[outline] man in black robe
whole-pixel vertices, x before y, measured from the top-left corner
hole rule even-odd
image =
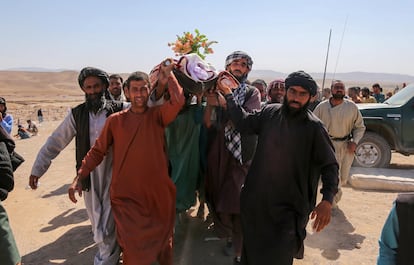
[[[317,85],[311,76],[302,71],[291,73],[285,81],[286,93],[283,104],[270,104],[264,107],[262,111],[251,114],[246,113],[234,100],[230,87],[226,86],[229,82],[218,80],[219,91],[225,95],[230,118],[240,132],[246,132],[258,135],[258,143],[255,155],[246,179],[241,195],[241,214],[244,239],[243,243],[242,264],[248,265],[293,264],[293,258],[303,258],[303,243],[306,233],[306,226],[310,216],[313,220],[313,227],[314,231],[320,231],[330,222],[332,200],[337,191],[338,177],[338,166],[335,156],[333,147],[326,130],[321,121],[307,109],[311,96],[316,95]],[[320,191],[323,195],[321,202],[315,207],[319,178],[322,178],[322,187]]]

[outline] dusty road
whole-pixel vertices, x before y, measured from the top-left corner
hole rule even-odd
[[[77,265],[90,265],[96,250],[93,242],[89,223],[82,200],[76,205],[69,201],[66,193],[68,186],[75,174],[74,155],[74,146],[73,142],[54,160],[48,172],[41,180],[39,190],[33,191],[27,188],[28,179],[33,162],[38,151],[52,130],[58,125],[59,121],[47,121],[41,125],[39,135],[26,140],[17,140],[17,151],[25,157],[26,161],[16,172],[15,177],[16,187],[4,204],[8,212],[14,233],[25,265],[50,265],[54,264]],[[377,242],[381,229],[392,203],[396,196],[397,192],[384,192],[357,190],[345,186],[343,198],[339,205],[340,209],[334,216],[329,226],[322,232],[315,234],[310,231],[305,242],[305,259],[300,261],[295,261],[295,265],[322,264],[375,264],[378,248]],[[175,243],[175,265],[232,265],[232,258],[223,255],[222,250],[224,243],[216,240],[206,241],[204,240],[214,236],[208,228],[209,224],[195,217],[188,217],[176,228]],[[393,167],[413,170],[414,161],[412,157],[393,156]],[[188,214],[195,216],[195,209],[191,209]]]

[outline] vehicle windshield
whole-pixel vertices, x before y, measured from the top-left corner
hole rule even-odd
[[[402,105],[404,104],[411,99],[414,95],[414,83],[409,85],[404,88],[399,90],[396,94],[391,97],[384,102],[385,104],[394,105]]]

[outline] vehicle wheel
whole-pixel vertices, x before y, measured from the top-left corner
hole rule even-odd
[[[391,149],[387,141],[381,136],[375,133],[371,132],[366,132],[363,137],[360,141],[356,149],[355,154],[355,158],[352,166],[365,167],[370,167],[368,168],[377,167],[388,167],[390,163],[391,157]]]

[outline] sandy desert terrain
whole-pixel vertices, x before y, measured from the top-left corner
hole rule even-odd
[[[10,114],[23,122],[29,118],[36,120],[36,110],[42,107],[45,120],[39,127],[39,135],[25,140],[16,140],[18,153],[24,156],[26,161],[15,173],[15,189],[3,203],[8,212],[13,230],[25,265],[42,265],[63,264],[91,265],[96,250],[90,231],[90,226],[82,200],[76,204],[69,201],[66,192],[69,184],[75,175],[74,142],[69,145],[53,162],[48,172],[41,178],[39,187],[35,192],[28,187],[28,177],[37,152],[62,119],[70,106],[74,106],[83,100],[83,95],[76,82],[77,72],[64,72],[58,77],[38,73],[0,72],[0,96],[6,97]],[[329,226],[321,233],[313,233],[310,229],[305,244],[305,259],[293,263],[297,265],[324,264],[375,264],[378,248],[377,241],[383,224],[397,192],[358,190],[345,186],[342,201]],[[213,240],[205,241],[215,235],[207,228],[209,224],[195,217],[196,209],[190,209],[189,216],[176,228],[175,245],[175,265],[232,265],[231,257],[224,256],[222,252],[224,242]],[[410,170],[414,169],[414,157],[405,157],[393,154],[392,167]]]

